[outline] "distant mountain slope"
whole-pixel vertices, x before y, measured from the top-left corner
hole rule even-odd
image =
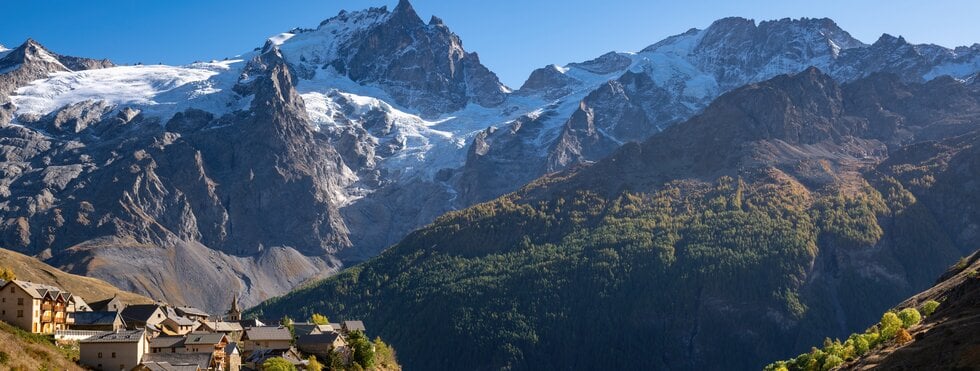
[[[934,300],[940,302],[936,312],[926,318],[921,325],[909,329],[913,339],[910,343],[884,347],[842,365],[841,370],[901,369],[914,370],[936,369],[951,370],[980,370],[980,339],[977,335],[980,331],[980,251],[963,260],[961,265],[954,266],[932,287],[908,299],[895,307],[896,309],[909,308],[919,308],[925,301]]]
[[[817,66],[838,82],[849,82],[882,70],[895,73],[900,83],[934,81],[944,74],[965,82],[979,70],[977,47],[947,49],[885,36],[871,46],[858,41],[829,19],[786,19],[759,22],[732,17],[668,38],[637,52],[611,52],[588,61],[538,69],[517,92],[505,86],[438,16],[424,22],[407,0],[395,6],[340,13],[311,28],[297,28],[257,42],[260,47],[229,58],[178,66],[154,65],[114,66],[105,61],[63,57],[31,40],[0,58],[0,81],[11,81],[9,102],[0,105],[0,244],[72,272],[102,278],[126,289],[219,311],[237,292],[246,306],[256,304],[305,282],[335,273],[339,268],[368,259],[441,215],[512,192],[544,174],[600,160],[628,142],[640,142],[696,115],[721,94],[744,85]],[[181,289],[188,280],[206,289],[201,293]],[[221,290],[206,283],[226,282]]]
[[[62,271],[34,258],[8,250],[0,248],[0,266],[12,270],[19,280],[23,280],[55,286],[81,297],[87,302],[91,302],[117,296],[126,303],[154,303],[152,299],[117,288],[106,282],[98,279],[70,274]]]
[[[252,312],[273,318],[286,314],[300,318],[321,311],[334,318],[362,318],[381,325],[376,330],[397,347],[407,367],[425,369],[758,369],[774,358],[796,354],[829,335],[842,336],[875,321],[887,307],[930,284],[957,257],[973,248],[980,219],[976,213],[976,174],[980,174],[980,91],[950,78],[910,84],[891,74],[875,74],[843,85],[814,68],[796,75],[782,76],[733,90],[713,102],[704,112],[639,144],[628,144],[600,162],[542,178],[514,193],[440,218],[368,262],[254,308]],[[419,337],[441,341],[438,347],[416,341]]]
[[[882,316],[882,320],[864,331],[850,335],[845,341],[825,339],[823,347],[816,346],[810,351],[788,360],[775,362],[767,366],[766,370],[787,371],[817,369],[858,370],[980,370],[980,339],[975,335],[980,329],[980,250],[970,256],[963,258],[943,275],[934,286],[900,303]]]

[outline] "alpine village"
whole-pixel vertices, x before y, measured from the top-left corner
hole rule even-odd
[[[369,340],[364,323],[358,320],[331,322],[323,315],[315,314],[306,322],[294,321],[288,317],[272,320],[245,318],[237,297],[231,301],[225,313],[212,314],[190,306],[175,306],[126,293],[125,298],[117,292],[110,297],[82,297],[57,286],[17,279],[14,270],[0,267],[0,334],[14,335],[56,349],[82,367],[95,370],[178,371],[219,371],[299,369],[304,370],[362,370],[368,368],[378,370],[401,370],[394,359],[393,351],[379,339]],[[0,348],[0,368],[5,369],[13,356]],[[29,356],[50,359],[45,353],[35,351]],[[60,369],[44,364],[37,364],[39,369]],[[33,369],[20,366],[11,369]]]
[[[980,371],[980,20],[980,0],[906,1],[814,1],[334,0],[82,1],[4,0],[0,25],[0,371],[557,371],[582,370],[749,371]]]

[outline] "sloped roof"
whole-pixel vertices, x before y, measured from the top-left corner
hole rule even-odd
[[[331,333],[326,333],[306,335],[300,336],[297,340],[297,345],[306,345],[327,344],[331,344],[341,335],[335,332],[329,332]]]
[[[317,334],[321,332],[319,325],[312,323],[293,323],[294,332],[298,335]]]
[[[150,339],[150,348],[167,348],[182,347],[186,339],[185,337],[179,336],[162,336]]]
[[[294,364],[295,365],[301,364],[302,361],[297,353],[290,349],[261,349],[252,351],[250,355],[242,361],[247,362],[253,362],[258,364],[269,358],[277,357],[281,357]]]
[[[364,325],[362,321],[356,320],[354,321],[344,321],[343,323],[343,327],[348,331],[360,331],[365,332],[366,330]]]
[[[110,325],[114,324],[118,316],[118,312],[102,311],[96,312],[75,312],[73,315],[75,325]]]
[[[210,345],[219,344],[221,340],[225,338],[225,335],[220,333],[193,333],[186,335],[185,345]]]
[[[149,362],[141,364],[148,370],[151,371],[198,371],[200,368],[196,365],[172,365],[167,362]]]
[[[62,300],[66,302],[72,299],[72,294],[57,287],[48,285],[19,280],[8,281],[9,284],[14,284],[22,289],[35,299],[41,299],[48,298],[52,300]],[[7,286],[6,282],[3,286]]]
[[[231,342],[226,345],[226,346],[224,350],[226,354],[233,354],[237,352],[238,352],[238,344],[235,342]]]
[[[245,338],[252,340],[291,340],[292,336],[289,330],[284,327],[277,327],[268,326],[264,327],[251,327],[245,329]]]
[[[113,297],[89,303],[89,307],[94,311],[104,311],[108,310],[109,305],[114,301],[121,303],[121,300],[117,296],[113,296]]]
[[[193,365],[201,368],[206,369],[211,365],[212,353],[164,353],[148,353],[143,356],[142,364],[144,365],[154,363],[162,366],[163,362],[172,366],[186,366]]]
[[[234,332],[236,331],[240,332],[244,330],[241,324],[235,322],[213,321],[204,321],[203,324],[214,331],[219,332]]]
[[[210,315],[206,312],[200,309],[193,307],[185,306],[180,307],[176,307],[175,309],[177,313],[184,316],[188,316],[188,315],[192,316],[209,317]]]
[[[144,330],[133,330],[131,331],[126,331],[110,332],[99,335],[93,336],[84,340],[79,342],[83,344],[92,343],[128,343],[137,342],[146,335]]]
[[[93,310],[91,308],[81,297],[72,295],[71,300],[73,303],[74,301],[76,313],[77,312],[88,312]]]
[[[124,308],[121,312],[122,318],[129,320],[135,320],[139,322],[145,322],[150,319],[160,306],[155,304],[140,304],[136,305],[130,305]]]
[[[166,319],[178,325],[179,326],[192,326],[196,324],[197,324],[197,322],[187,318],[180,316],[170,316]]]

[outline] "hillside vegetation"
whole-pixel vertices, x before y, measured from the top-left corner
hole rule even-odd
[[[51,337],[47,336],[32,334],[1,321],[0,322],[0,369],[16,371],[40,370],[49,371],[74,370],[85,370],[76,364],[77,358],[77,350],[72,350],[56,346]]]
[[[924,85],[903,85],[888,76],[876,76],[841,87],[815,69],[740,89],[719,98],[703,114],[639,144],[627,144],[613,156],[594,165],[546,177],[513,194],[444,216],[362,265],[254,308],[252,313],[270,317],[286,314],[302,317],[321,310],[333,318],[361,318],[379,325],[375,331],[393,344],[408,369],[760,369],[769,361],[802,353],[828,336],[843,337],[879,320],[883,311],[926,286],[968,248],[970,226],[980,222],[974,205],[980,143],[976,117],[978,94],[949,79]],[[882,109],[902,119],[882,118]],[[896,98],[880,92],[905,91]]]
[[[919,370],[924,369],[963,370],[980,370],[980,341],[976,335],[980,329],[980,250],[971,256],[962,259],[937,281],[935,286],[904,301],[882,316],[882,320],[862,333],[851,334],[845,341],[825,339],[823,348],[814,347],[808,352],[789,360],[776,362],[766,367],[769,371],[824,370],[837,367],[844,370],[899,369]]]

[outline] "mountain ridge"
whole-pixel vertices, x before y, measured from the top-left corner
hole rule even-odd
[[[399,348],[407,367],[438,369],[531,369],[659,367],[677,369],[758,368],[776,357],[800,352],[829,334],[846,334],[877,319],[881,312],[917,289],[925,287],[970,246],[970,232],[979,221],[972,210],[949,216],[956,224],[944,222],[950,206],[970,204],[980,119],[978,92],[955,80],[908,84],[893,76],[874,75],[842,85],[816,68],[731,90],[690,120],[674,126],[640,144],[626,144],[607,159],[538,179],[515,193],[443,216],[366,263],[253,308],[251,313],[272,318],[282,315],[303,316],[316,309],[334,317],[364,317],[378,323],[414,323],[415,332],[384,325],[377,330]],[[864,99],[863,90],[893,83],[900,97]],[[438,349],[411,345],[415,336],[452,339]],[[610,354],[585,351],[597,342],[622,351]]]
[[[186,272],[198,280],[223,280],[242,291],[244,304],[252,304],[371,257],[442,214],[513,192],[544,174],[597,161],[628,142],[643,140],[697,114],[726,89],[783,73],[796,72],[835,55],[857,67],[830,76],[855,76],[893,67],[903,79],[917,80],[945,68],[965,80],[969,47],[958,60],[940,49],[926,48],[931,58],[922,58],[916,48],[901,46],[915,64],[907,71],[890,64],[888,45],[859,46],[829,20],[785,20],[759,23],[735,18],[669,38],[638,53],[607,53],[592,60],[536,71],[516,93],[505,87],[438,17],[424,23],[406,1],[390,11],[385,7],[337,14],[312,29],[298,29],[270,37],[260,49],[227,60],[195,63],[187,66],[126,66],[78,71],[44,72],[50,76],[20,83],[0,114],[0,211],[0,240],[12,249],[34,255],[70,271],[110,279],[118,286],[210,309],[221,309],[232,295],[189,294],[178,289],[175,272]],[[773,59],[744,57],[747,63],[726,66],[714,56],[722,49],[740,45]],[[122,271],[113,262],[136,261],[139,271]],[[771,46],[771,40],[801,39],[787,48]],[[773,144],[768,155],[788,148]],[[859,143],[850,150],[861,151],[870,143]],[[132,249],[149,252],[135,257]],[[278,209],[275,205],[304,205]]]

